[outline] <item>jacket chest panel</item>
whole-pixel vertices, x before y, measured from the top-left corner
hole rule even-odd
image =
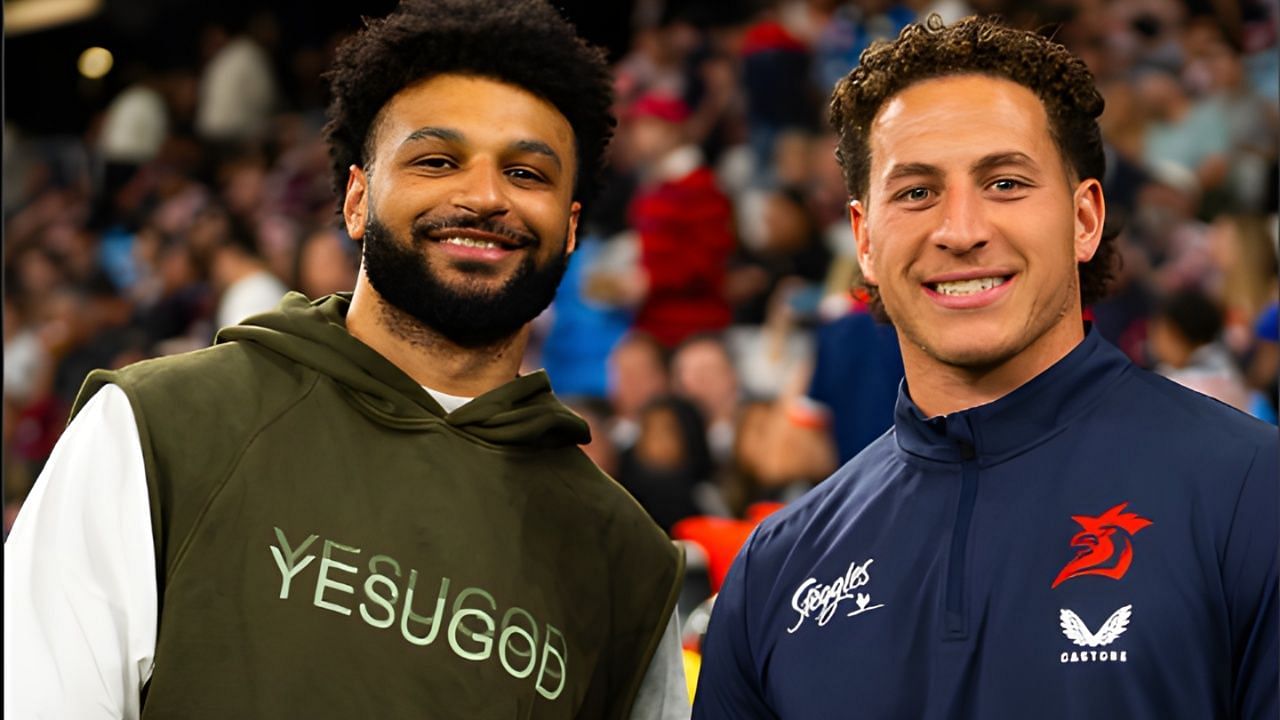
[[[1184,499],[1169,499],[1171,488],[1154,486],[1113,468],[1038,469],[1015,462],[978,470],[963,558],[952,558],[964,474],[954,467],[933,467],[927,472],[905,469],[875,492],[851,491],[835,516],[812,524],[799,544],[824,548],[805,568],[786,566],[758,619],[767,630],[760,648],[766,686],[777,708],[803,708],[803,715],[846,712],[852,702],[872,716],[946,717],[960,707],[983,707],[995,714],[1019,707],[1031,714],[1048,704],[1090,713],[1115,708],[1116,698],[1132,695],[1135,708],[1151,709],[1150,688],[1167,688],[1166,698],[1180,697],[1179,685],[1211,686],[1230,666],[1225,614],[1216,599],[1213,532]],[[956,638],[949,633],[948,592],[951,571],[962,572],[966,635]],[[1022,677],[1038,691],[1008,692]],[[769,668],[805,668],[804,672],[773,673]],[[1185,646],[1213,650],[1186,654]],[[1171,717],[1187,709],[1168,707]]]

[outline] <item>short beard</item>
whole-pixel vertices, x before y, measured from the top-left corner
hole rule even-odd
[[[403,241],[372,216],[367,222],[362,249],[365,272],[372,286],[387,303],[411,317],[419,324],[459,346],[470,349],[498,346],[507,342],[551,303],[567,266],[569,253],[558,254],[540,268],[534,259],[538,239],[520,234],[497,223],[464,216],[431,222],[430,226],[414,225],[411,241]],[[527,243],[526,255],[513,275],[498,289],[488,289],[477,283],[467,283],[455,288],[440,278],[421,249],[431,241],[428,234],[437,227],[469,228],[520,239]],[[421,335],[398,323],[391,323],[390,330],[412,342]],[[482,274],[490,267],[481,263],[461,263],[456,266],[465,272]]]

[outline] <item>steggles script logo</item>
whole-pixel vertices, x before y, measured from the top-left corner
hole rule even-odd
[[[793,596],[792,607],[800,616],[795,625],[787,630],[788,634],[796,632],[805,620],[816,614],[818,627],[825,626],[834,615],[840,602],[851,599],[855,601],[857,608],[845,616],[850,617],[872,610],[883,607],[883,604],[870,605],[870,594],[860,592],[854,594],[854,590],[870,583],[869,566],[874,562],[873,558],[868,558],[863,564],[852,562],[843,576],[836,578],[832,583],[825,585],[819,584],[816,578],[808,578],[797,589]]]

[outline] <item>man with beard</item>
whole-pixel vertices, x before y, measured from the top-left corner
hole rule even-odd
[[[1084,63],[1050,40],[973,16],[947,27],[934,15],[862,54],[860,65],[836,86],[831,106],[863,277],[897,330],[904,369],[892,428],[807,496],[765,520],[747,541],[726,577],[710,620],[694,710],[695,718],[1273,718],[1277,716],[1277,429],[1136,367],[1082,321],[1082,309],[1104,290],[1114,247],[1104,233],[1103,150],[1097,119],[1104,106]]]
[[[673,610],[682,573],[679,553],[637,505],[579,451],[587,425],[553,398],[545,373],[516,376],[531,320],[549,303],[573,245],[581,204],[589,195],[611,132],[609,77],[602,52],[585,44],[544,0],[410,0],[342,45],[332,72],[329,138],[346,231],[364,246],[355,292],[315,300],[289,295],[277,310],[221,331],[213,348],[89,376],[72,421],[6,545],[5,713],[26,716],[200,717],[667,718],[689,713]]]

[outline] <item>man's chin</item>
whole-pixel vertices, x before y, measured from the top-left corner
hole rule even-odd
[[[458,277],[437,277],[437,281],[441,290],[448,292],[458,302],[474,302],[493,298],[502,293],[509,285],[510,277],[505,275],[501,276],[495,275],[487,276],[467,275]]]
[[[981,374],[996,369],[1011,359],[1016,353],[1007,352],[1002,348],[980,347],[955,347],[947,346],[939,347],[935,346],[931,347],[926,345],[924,349],[933,359],[943,364],[972,373]]]
[[[974,332],[962,334],[952,333],[934,333],[932,337],[913,340],[913,344],[919,347],[931,358],[940,364],[974,373],[982,373],[999,367],[1018,354],[1019,348],[1005,338],[999,337],[993,333]]]

